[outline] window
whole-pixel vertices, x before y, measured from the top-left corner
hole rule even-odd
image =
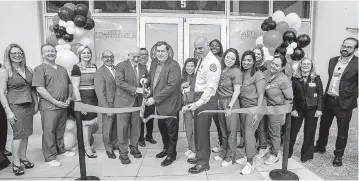
[[[68,3],[72,3],[76,5],[77,4],[81,3],[87,5],[89,8],[89,1],[52,1],[46,0],[46,12],[49,13],[57,13],[60,8],[63,7],[64,4]]]
[[[230,5],[230,13],[231,15],[240,16],[257,16],[264,17],[269,15],[269,1],[245,1],[231,0]]]
[[[310,11],[310,1],[301,1],[303,0],[297,1],[293,1],[293,0],[291,1],[274,1],[273,4],[273,12],[280,10],[284,12],[285,14],[286,15],[292,12],[296,13],[300,18],[311,18],[309,17]]]
[[[94,12],[97,13],[135,13],[136,11],[136,1],[134,0],[132,1],[94,1]]]
[[[174,13],[195,14],[224,14],[225,12],[225,2],[224,0],[216,1],[210,1],[206,0],[200,1],[178,1],[180,0],[173,1],[175,0],[169,1],[160,1],[155,0],[151,1],[141,1],[142,14],[143,13]]]

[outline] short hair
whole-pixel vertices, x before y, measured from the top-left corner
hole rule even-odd
[[[212,40],[209,44],[210,46],[213,42],[217,42],[219,45],[220,49],[218,53],[218,56],[221,57],[222,57],[223,53],[223,47],[221,43],[218,39],[216,39]]]
[[[287,63],[287,61],[285,57],[286,56],[284,56],[281,54],[274,56],[273,60],[277,58],[279,58],[281,60],[282,64],[281,63],[282,67],[285,67]]]
[[[166,46],[166,50],[169,51],[170,50],[170,46],[167,42],[163,41],[158,41],[155,45],[157,51],[157,47],[164,45]]]
[[[231,67],[238,67],[239,69],[240,65],[239,54],[237,50],[234,48],[231,48],[227,49],[224,53],[222,57],[222,61],[220,62],[222,66],[222,68],[225,68],[226,67],[225,62],[225,58],[228,53],[231,52],[235,54],[236,58],[234,65]]]
[[[275,49],[274,55],[275,54],[277,54],[278,53],[284,56],[285,56],[287,51],[286,48],[279,46]]]
[[[54,45],[46,43],[47,44],[43,44],[40,49],[42,53],[44,47],[49,46],[50,46],[56,49]]]
[[[147,49],[145,48],[140,48],[140,50],[146,50],[147,52]]]
[[[251,69],[250,75],[253,76],[257,70],[256,65],[256,60],[255,55],[253,51],[248,50],[246,51],[242,54],[241,63],[241,70],[244,71],[246,70],[243,68],[243,64],[242,63],[245,57],[249,55],[252,57],[253,61],[253,65]]]
[[[343,42],[343,43],[348,40],[351,40],[356,42],[356,44],[354,48],[357,49],[358,49],[358,39],[351,37],[346,38]]]

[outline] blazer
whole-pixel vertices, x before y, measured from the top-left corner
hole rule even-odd
[[[339,102],[342,109],[347,110],[353,109],[357,107],[358,89],[358,59],[359,58],[354,55],[344,71],[340,80],[339,89]],[[329,79],[326,87],[325,96],[327,96],[327,92],[333,75],[334,69],[336,65],[338,62],[339,56],[330,59],[328,69]]]
[[[141,85],[137,85],[136,75],[130,60],[120,62],[117,66],[115,75],[116,89],[115,99],[114,106],[119,108],[126,107],[133,107],[136,99],[137,97],[140,105],[143,97],[142,93],[137,95],[136,90]],[[145,66],[139,63],[138,66],[138,78],[140,79],[145,76],[148,72]]]
[[[313,80],[309,75],[306,84],[302,78],[292,77],[292,85],[294,97],[293,102],[293,110],[298,110],[298,109],[302,110],[307,107],[310,108],[315,108],[320,111],[322,110],[323,91],[323,87],[322,82],[320,78],[320,76],[316,76]]]
[[[106,108],[112,107],[109,105],[113,105],[115,96],[116,86],[115,79],[109,69],[104,65],[103,64],[96,72],[94,76],[94,81],[95,91],[98,99],[98,103],[100,107],[108,107]]]
[[[180,88],[181,82],[181,71],[178,62],[169,57],[164,64],[156,83],[154,80],[156,69],[158,63],[158,59],[152,60],[149,73],[147,77],[148,83],[151,89],[151,95],[155,102],[155,106],[157,111],[160,115],[177,116],[179,110],[180,110],[182,101]]]

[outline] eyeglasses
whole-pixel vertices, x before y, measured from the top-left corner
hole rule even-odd
[[[107,59],[113,59],[115,57],[112,55],[110,56],[102,56],[102,58]]]
[[[23,56],[23,53],[21,52],[13,52],[9,54],[12,56],[17,56],[15,55],[22,56]]]
[[[55,50],[52,50],[48,51],[42,51],[45,53],[57,53],[57,51]]]
[[[342,45],[341,48],[344,49],[353,49],[354,47]]]

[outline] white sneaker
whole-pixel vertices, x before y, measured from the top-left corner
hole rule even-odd
[[[53,167],[57,167],[61,166],[61,163],[60,162],[56,160],[52,160],[52,161],[46,163],[50,166]]]
[[[240,173],[243,175],[247,175],[252,173],[254,170],[255,169],[254,164],[252,166],[251,164],[247,162],[245,166]]]
[[[241,164],[246,164],[247,162],[247,158],[245,155],[244,157],[236,160],[236,163]]]
[[[216,156],[215,155],[214,160],[219,161],[223,161],[223,160],[220,156]]]
[[[219,144],[218,145],[212,148],[212,152],[217,153],[221,152],[223,149]]]
[[[193,153],[193,152],[187,157],[190,159],[192,159],[196,157],[196,153]]]
[[[194,152],[190,151],[192,150],[188,150],[185,152],[185,156],[188,157],[189,157],[190,154]]]
[[[232,161],[226,162],[228,161],[224,161],[221,163],[221,167],[227,167],[232,164]]]
[[[260,149],[258,154],[255,156],[258,158],[262,158],[268,153],[269,149],[267,148],[265,149]]]
[[[271,165],[279,161],[278,155],[277,157],[271,154],[270,154],[269,158],[264,162],[265,164],[270,165]]]
[[[70,156],[75,156],[75,152],[69,151],[64,152],[66,153],[60,154],[62,155],[72,157]]]

